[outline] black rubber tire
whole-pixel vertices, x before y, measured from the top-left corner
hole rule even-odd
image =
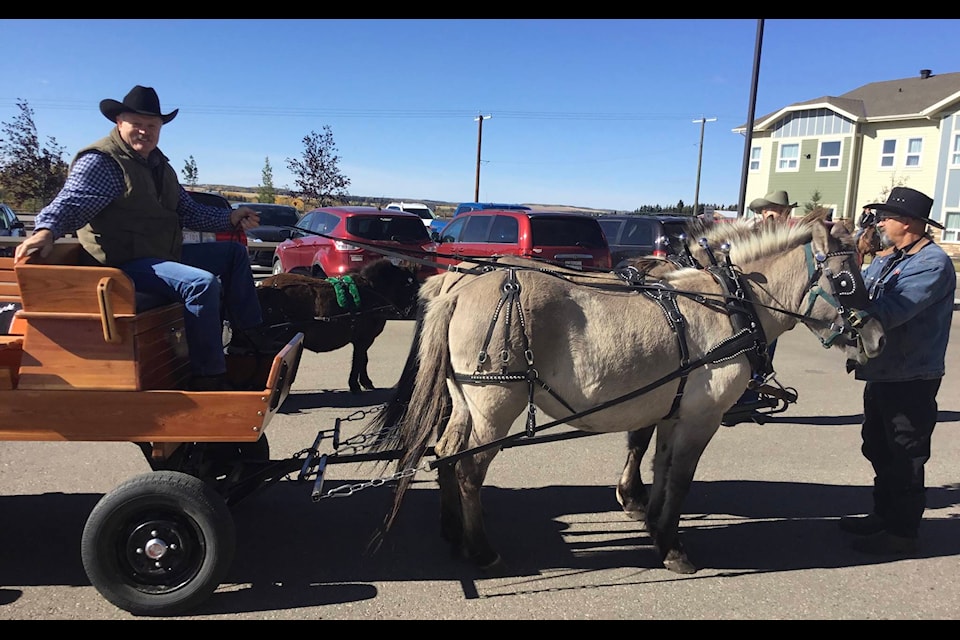
[[[135,615],[164,616],[175,615],[194,608],[210,597],[229,571],[235,551],[236,535],[233,518],[224,500],[207,482],[190,475],[173,471],[157,471],[136,476],[103,496],[93,509],[85,524],[81,540],[81,557],[85,572],[93,585],[104,598],[116,606]],[[145,556],[149,542],[152,550],[164,552],[151,560]]]

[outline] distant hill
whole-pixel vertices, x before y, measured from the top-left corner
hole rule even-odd
[[[351,204],[359,205],[384,206],[391,202],[420,202],[429,206],[441,217],[447,217],[451,216],[459,202],[441,201],[423,198],[358,196],[352,195]],[[233,202],[253,202],[257,196],[257,188],[246,187],[231,185],[209,184],[199,184],[191,187],[197,189],[219,192]],[[614,212],[613,210],[582,207],[566,205],[534,203],[520,203],[537,210],[543,210],[587,213],[591,215],[597,215]],[[302,204],[294,198],[294,192],[290,190],[277,188],[275,193],[282,198],[289,198],[297,208],[303,208]]]

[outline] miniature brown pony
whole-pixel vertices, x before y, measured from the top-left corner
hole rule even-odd
[[[266,337],[279,350],[297,331],[304,334],[304,349],[316,352],[328,352],[353,344],[353,352],[348,384],[351,392],[357,393],[364,389],[371,390],[375,387],[367,372],[368,350],[383,330],[388,319],[407,317],[415,305],[419,285],[411,269],[393,265],[388,259],[381,259],[367,265],[361,272],[340,278],[327,279],[292,273],[282,273],[268,277],[259,284],[257,292],[262,310]],[[231,350],[241,351],[252,347],[246,337],[238,333],[231,340]]]

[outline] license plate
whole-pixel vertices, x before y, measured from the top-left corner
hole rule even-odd
[[[362,262],[363,260],[363,256],[361,255],[350,255],[350,260],[353,262]]]
[[[185,229],[183,232],[183,243],[197,243],[201,242],[201,236],[200,232]]]
[[[571,268],[578,269],[582,269],[582,261],[576,260],[578,261],[571,261],[567,260],[569,261],[564,261],[564,265]]]

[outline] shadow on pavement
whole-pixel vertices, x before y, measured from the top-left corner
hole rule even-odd
[[[702,568],[696,576],[680,576],[663,570],[641,524],[628,519],[619,509],[612,486],[552,486],[520,489],[484,487],[487,531],[509,567],[509,577],[532,577],[555,571],[582,573],[593,588],[590,572],[624,568],[641,570],[641,582],[668,581],[746,573],[791,571],[882,563],[888,560],[859,555],[848,548],[849,539],[836,528],[836,518],[860,511],[870,498],[870,488],[790,482],[718,481],[693,483],[680,526],[690,559]],[[376,582],[439,580],[461,582],[466,597],[475,597],[485,575],[457,558],[440,538],[438,493],[433,480],[416,483],[407,496],[394,527],[379,552],[370,555],[365,548],[393,499],[389,485],[360,491],[349,497],[310,501],[311,484],[283,481],[241,503],[234,512],[238,540],[235,558],[225,584],[195,615],[272,610],[355,602],[377,597]],[[80,559],[80,538],[85,519],[100,496],[96,494],[52,494],[0,497],[0,509],[7,525],[0,530],[0,588],[0,605],[16,600],[15,587],[33,585],[89,586]],[[937,519],[935,511],[960,504],[960,485],[928,488],[928,517],[921,532],[920,558],[960,555],[960,519]],[[357,480],[330,481],[324,490]],[[598,574],[594,581],[610,580]]]

